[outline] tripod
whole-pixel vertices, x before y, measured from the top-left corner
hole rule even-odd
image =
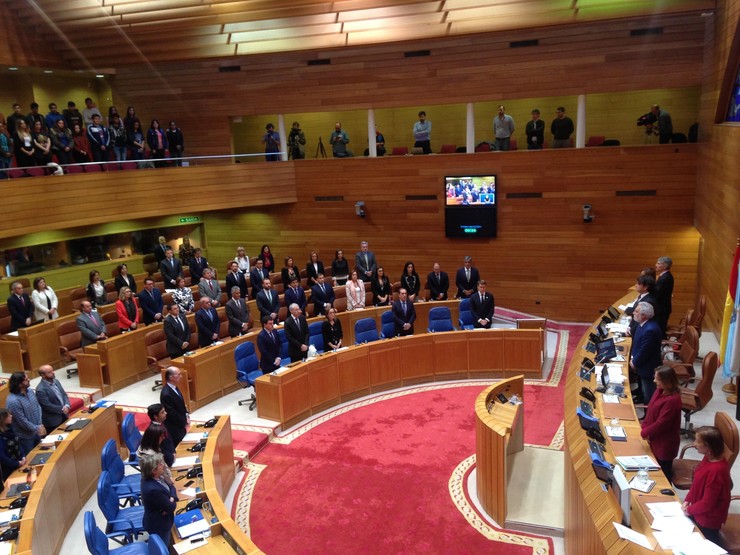
[[[319,152],[323,158],[327,158],[327,156],[321,137],[319,136],[317,148],[315,158],[319,158]]]

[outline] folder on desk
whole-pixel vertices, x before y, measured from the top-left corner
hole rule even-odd
[[[181,539],[185,539],[194,535],[202,532],[210,528],[209,522],[205,518],[201,510],[199,509],[195,509],[175,516],[174,523],[178,533]]]
[[[46,463],[52,455],[52,451],[47,453],[41,453],[36,455],[27,465],[32,466],[42,465]]]
[[[80,430],[90,423],[89,419],[78,418],[72,420],[66,425],[65,430],[66,431]]]
[[[618,464],[625,470],[630,471],[636,471],[643,467],[647,467],[648,470],[659,470],[660,466],[648,455],[638,455],[636,456],[617,456],[615,459]]]
[[[617,418],[621,420],[625,420],[634,421],[636,417],[633,409],[631,405],[626,403],[615,404],[609,403],[604,403],[602,406],[602,414],[605,419],[610,419]]]

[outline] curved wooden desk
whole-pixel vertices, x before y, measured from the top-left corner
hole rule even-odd
[[[580,405],[580,391],[583,385],[595,390],[596,384],[592,375],[591,382],[583,382],[578,375],[583,356],[593,359],[593,355],[585,350],[589,333],[594,331],[600,321],[601,316],[586,333],[577,347],[567,373],[564,398],[565,466],[565,547],[568,554],[580,555],[654,553],[626,540],[620,539],[612,522],[621,522],[622,512],[613,493],[602,489],[603,482],[597,479],[591,465],[586,433],[581,428],[575,409]],[[640,438],[640,424],[636,416],[630,395],[619,404],[626,407],[631,419],[620,419],[620,426],[625,427],[628,442],[612,442],[607,438],[605,458],[611,463],[615,462],[614,455],[652,455],[649,444]],[[638,499],[655,498],[655,495],[644,495],[632,490],[631,495],[631,528],[644,534],[656,545],[650,526],[649,518]],[[649,478],[655,480],[654,493],[672,486],[661,471],[652,471]],[[604,405],[601,393],[596,393],[595,415],[605,424]],[[616,302],[614,306],[629,304],[635,300],[637,294],[630,292]],[[620,344],[625,346],[623,355],[628,362],[630,341],[628,340]],[[658,494],[656,501],[678,500]],[[625,476],[630,480],[635,472],[625,472]],[[658,546],[654,552],[668,554]]]
[[[507,488],[509,475],[508,466],[508,455],[521,451],[524,447],[523,436],[523,404],[504,404],[497,398],[501,394],[509,399],[516,394],[523,401],[524,377],[520,375],[494,384],[479,394],[475,403],[476,427],[476,485],[477,495],[483,509],[497,522],[502,524],[506,521],[507,507]]]

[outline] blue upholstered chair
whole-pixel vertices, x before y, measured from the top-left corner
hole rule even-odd
[[[148,543],[140,542],[131,543],[115,549],[109,549],[109,544],[108,537],[98,528],[92,511],[87,511],[84,515],[84,532],[87,546],[91,555],[167,555],[168,552],[165,545],[160,538],[156,535],[150,537]]]
[[[454,331],[455,329],[452,323],[450,311],[448,307],[435,307],[430,310],[429,315],[429,325],[428,332],[445,332]]]
[[[255,380],[263,375],[259,365],[259,360],[256,354],[254,344],[248,341],[237,346],[234,352],[236,367],[236,374],[237,380],[243,388],[254,386]],[[254,410],[256,403],[256,396],[253,392],[250,398],[238,401],[239,406],[250,402],[249,411]]]
[[[469,330],[474,329],[474,319],[472,311],[470,305],[470,300],[467,298],[460,300],[459,311],[459,321],[460,329],[465,330]]]
[[[319,322],[314,322],[309,325],[309,345],[313,345],[318,353],[323,353],[325,349],[322,331],[323,321],[317,321]]]
[[[380,339],[374,318],[362,318],[355,323],[355,338],[356,344],[361,344],[376,341]]]
[[[386,339],[390,338],[395,337],[395,324],[392,312],[390,309],[381,315],[381,337]]]
[[[106,536],[122,544],[130,543],[144,531],[143,523],[144,507],[140,505],[124,508],[119,507],[118,496],[111,483],[108,471],[102,471],[97,486],[97,499],[99,507],[107,521],[105,532]]]
[[[115,439],[110,439],[104,446],[101,455],[101,469],[109,473],[112,487],[116,492],[119,499],[124,501],[124,507],[127,501],[132,505],[138,504],[141,496],[141,478],[140,474],[125,475],[125,465],[118,452]]]
[[[135,423],[135,417],[133,413],[127,414],[122,423],[122,436],[124,443],[129,451],[129,462],[136,463],[137,459],[136,453],[140,444],[142,436]]]
[[[291,363],[289,352],[289,344],[285,332],[284,326],[278,329],[278,334],[280,338],[281,342],[281,351],[280,355],[281,359],[281,368]]]

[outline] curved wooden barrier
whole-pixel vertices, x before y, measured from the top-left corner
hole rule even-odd
[[[508,400],[514,395],[523,400],[524,377],[520,375],[494,384],[479,394],[475,403],[476,427],[476,483],[477,495],[482,507],[497,523],[504,524],[507,512],[507,487],[509,474],[507,461],[509,455],[523,450],[523,404],[502,403],[497,396],[504,395]]]

